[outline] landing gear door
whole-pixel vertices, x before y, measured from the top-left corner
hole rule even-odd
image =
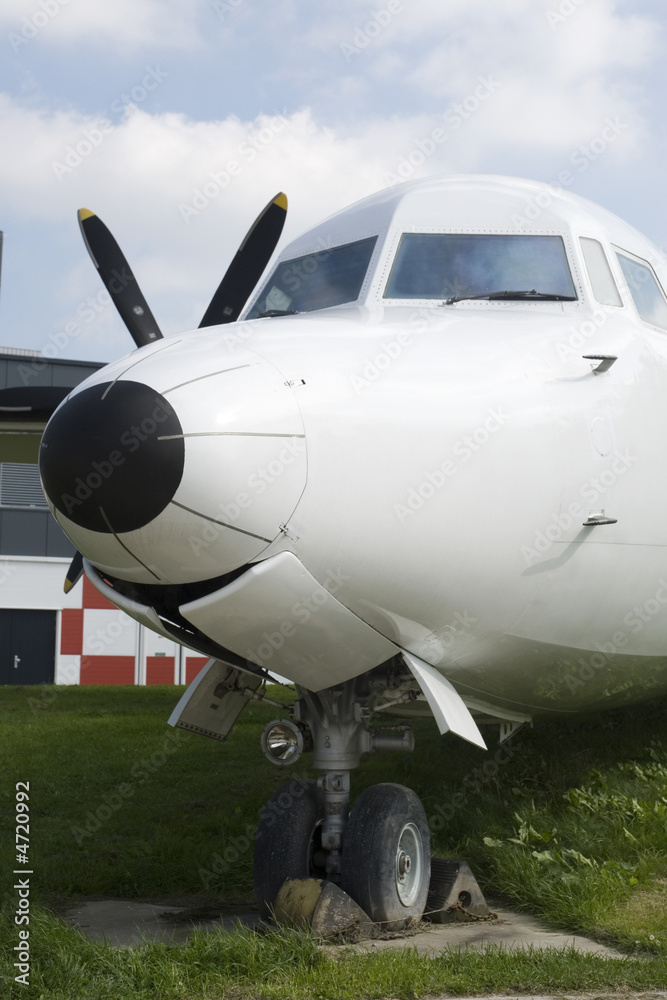
[[[467,741],[486,749],[486,744],[469,710],[456,690],[438,670],[415,655],[404,650],[401,654],[421,688],[434,716],[441,734],[450,730]]]
[[[169,725],[222,741],[226,740],[240,714],[249,701],[253,700],[263,684],[262,678],[241,670],[215,659],[210,659],[186,690],[168,720]]]

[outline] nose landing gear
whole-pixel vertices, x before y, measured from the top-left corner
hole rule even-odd
[[[367,726],[373,712],[384,703],[412,699],[411,684],[401,684],[391,672],[372,674],[316,694],[300,689],[293,718],[310,729],[314,767],[324,772],[317,781],[292,780],[279,788],[270,799],[260,818],[254,858],[255,888],[260,913],[267,918],[280,888],[286,879],[320,878],[339,884],[375,922],[395,931],[420,918],[426,905],[430,874],[430,840],[425,811],[415,792],[393,782],[375,785],[361,793],[349,812],[350,770],[359,765],[361,754],[380,749],[413,750],[414,740],[408,727],[384,732]]]

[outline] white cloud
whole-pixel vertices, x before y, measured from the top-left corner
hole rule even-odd
[[[521,0],[404,0],[389,18],[388,0],[371,7],[363,0],[325,0],[318,7],[318,15],[291,38],[292,59],[283,66],[283,76],[300,74],[304,87],[310,86],[314,107],[325,109],[329,121],[349,120],[354,113],[377,121],[393,103],[402,109],[429,109],[434,128],[453,104],[474,104],[474,93],[482,78],[498,81],[502,86],[465,123],[465,147],[453,157],[472,169],[488,151],[524,150],[530,158],[541,151],[549,155],[564,153],[595,136],[608,117],[617,117],[630,126],[617,150],[637,156],[647,134],[638,105],[637,81],[644,76],[657,53],[662,31],[654,19],[614,0],[545,0],[544,4]],[[325,86],[311,62],[327,58],[327,81]],[[412,117],[410,110],[403,110],[403,118]]]
[[[23,108],[5,96],[0,97],[0,134],[3,138],[3,156],[0,160],[1,211],[24,221],[32,220],[61,233],[69,247],[76,226],[75,209],[84,206],[99,214],[116,235],[154,311],[169,333],[196,324],[249,226],[263,205],[282,188],[291,200],[287,230],[292,236],[330,213],[379,188],[389,149],[396,158],[410,133],[410,125],[375,124],[365,128],[360,136],[346,136],[317,123],[308,109],[288,116],[260,116],[251,122],[232,117],[212,122],[197,122],[179,114],[150,115],[135,108],[118,124],[103,132],[99,119],[71,111],[50,113]],[[63,278],[58,299],[66,314],[90,291],[90,275],[81,264],[83,246]]]
[[[175,322],[194,322],[247,229],[263,204],[281,188],[291,197],[287,232],[292,235],[337,209],[382,187],[385,179],[416,148],[431,147],[409,177],[445,171],[488,169],[493,152],[543,146],[564,160],[579,143],[592,140],[612,113],[623,125],[612,155],[636,153],[644,138],[640,119],[627,102],[615,100],[594,80],[579,85],[577,106],[572,110],[567,93],[509,81],[494,90],[493,77],[489,86],[472,81],[471,101],[444,107],[438,115],[380,117],[344,129],[323,126],[308,109],[285,115],[261,115],[249,122],[233,116],[217,121],[196,121],[177,113],[153,114],[132,107],[115,125],[73,110],[49,112],[25,107],[0,94],[0,133],[4,151],[0,163],[0,190],[7,207],[16,218],[40,220],[69,233],[75,224],[75,210],[83,205],[100,214],[117,235],[139,277],[139,267],[156,295],[163,295],[176,311]],[[428,138],[436,127],[447,133],[446,141],[434,145]]]
[[[190,48],[201,43],[196,24],[197,13],[209,6],[202,0],[116,0],[112,3],[105,0],[3,0],[0,10],[0,28],[6,32],[7,43],[17,53],[36,39],[49,43],[71,43],[83,41],[88,44],[119,45],[132,48],[140,46],[155,47]],[[84,51],[80,58],[87,58]]]
[[[241,58],[219,86],[230,108],[237,87],[269,95],[247,101],[250,108],[294,107],[294,92],[307,94],[315,109],[270,114],[226,115],[214,121],[210,114],[149,113],[156,103],[148,100],[124,111],[109,100],[98,115],[85,114],[74,105],[50,110],[0,94],[0,219],[59,249],[51,298],[66,317],[98,281],[78,241],[74,210],[83,205],[99,213],[119,239],[160,322],[168,333],[195,325],[251,222],[269,198],[283,188],[291,200],[285,239],[379,187],[405,162],[409,179],[432,173],[482,170],[555,178],[579,147],[596,139],[609,117],[623,125],[601,159],[599,174],[640,155],[650,164],[656,137],[647,127],[641,84],[655,52],[656,35],[652,21],[608,0],[584,0],[570,17],[550,27],[544,7],[531,0],[412,0],[347,63],[339,48],[389,0],[327,0],[305,12],[291,0],[277,2],[266,15],[249,0],[242,0],[220,21],[206,0],[126,0],[114,6],[95,0],[70,0],[41,32],[45,39],[100,41],[103,37],[125,53],[125,46],[197,44],[196,18],[205,11],[211,31],[250,56],[254,37],[276,57],[244,68]],[[0,11],[0,27],[7,30],[34,8],[19,0],[6,0]],[[149,56],[138,52],[132,64],[139,90]],[[187,58],[169,63],[170,74],[187,73]],[[115,322],[111,314],[96,324],[107,338]],[[443,142],[430,141],[434,128],[447,135]],[[491,81],[483,98],[478,97],[482,80]],[[117,80],[99,92],[116,94]]]

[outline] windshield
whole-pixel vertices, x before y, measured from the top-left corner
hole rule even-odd
[[[648,262],[642,261],[617,251],[617,256],[639,315],[645,322],[663,329],[667,329],[667,304],[662,290]]]
[[[344,303],[357,301],[377,238],[373,237],[331,249],[324,250],[280,263],[254,302],[246,318],[251,319],[263,316],[318,310]]]
[[[577,299],[562,238],[558,236],[464,234],[431,234],[409,233],[402,236],[384,295],[385,298],[430,299],[460,299],[518,290],[544,297],[548,296]]]

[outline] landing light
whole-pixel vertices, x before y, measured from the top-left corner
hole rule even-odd
[[[278,766],[287,766],[296,762],[300,757],[304,749],[304,742],[303,735],[299,727],[289,720],[273,720],[264,729],[261,736],[261,744],[262,750],[267,759]]]

